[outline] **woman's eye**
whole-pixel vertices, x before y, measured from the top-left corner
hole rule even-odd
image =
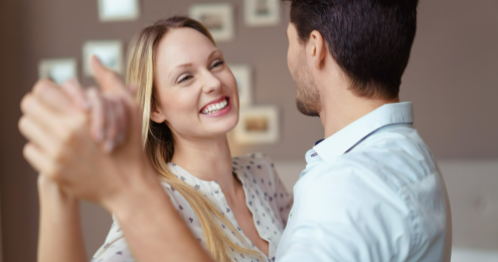
[[[185,75],[180,76],[177,82],[180,83],[184,82],[191,79],[192,78],[193,78],[192,76],[188,74],[183,74]]]
[[[215,68],[220,66],[224,64],[224,61],[220,60],[215,61],[212,65],[212,68]]]

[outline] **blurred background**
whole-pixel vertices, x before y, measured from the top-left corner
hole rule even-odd
[[[419,7],[418,31],[409,65],[403,78],[401,101],[414,101],[415,125],[440,163],[448,189],[453,213],[454,251],[453,261],[498,261],[498,12],[498,0],[422,0]],[[95,0],[0,0],[0,208],[1,216],[0,261],[7,262],[35,261],[38,225],[38,200],[36,188],[36,174],[23,159],[21,151],[25,141],[17,131],[17,122],[20,117],[19,103],[23,95],[30,90],[39,76],[39,65],[44,59],[75,58],[78,78],[86,86],[95,82],[83,73],[84,61],[83,47],[89,40],[119,40],[125,49],[132,36],[142,28],[159,19],[175,15],[188,15],[192,5],[214,3],[206,0],[138,0],[138,15],[118,22],[99,18],[99,2]],[[252,105],[278,108],[278,138],[272,144],[241,144],[231,138],[232,152],[237,155],[257,151],[265,152],[273,159],[284,183],[290,191],[305,163],[304,155],[323,134],[320,119],[301,116],[295,107],[295,88],[286,65],[287,40],[285,33],[288,23],[289,8],[285,5],[279,6],[280,18],[258,26],[246,18],[244,0],[223,0],[233,8],[233,34],[229,40],[217,43],[228,63],[248,65],[252,70]],[[104,240],[112,220],[109,214],[96,205],[82,203],[82,215],[86,245],[90,258]]]

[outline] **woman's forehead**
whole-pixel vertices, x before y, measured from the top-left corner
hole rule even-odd
[[[192,58],[205,59],[216,49],[215,45],[210,41],[208,37],[196,30],[191,28],[176,28],[170,30],[162,39],[158,47],[158,57],[167,57],[169,61],[175,61]],[[183,61],[178,63],[183,63],[187,61]]]

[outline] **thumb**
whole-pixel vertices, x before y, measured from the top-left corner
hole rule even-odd
[[[91,59],[93,69],[96,80],[103,92],[108,92],[116,94],[121,94],[126,91],[125,85],[119,76],[113,71],[105,67],[102,63],[97,56],[93,55]]]

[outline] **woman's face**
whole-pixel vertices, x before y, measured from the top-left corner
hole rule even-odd
[[[178,28],[169,31],[159,44],[156,57],[155,78],[156,105],[151,114],[151,119],[159,123],[166,122],[175,135],[187,138],[206,138],[224,135],[235,127],[238,121],[239,102],[236,81],[232,73],[225,63],[223,55],[208,38],[196,30],[189,28]]]

